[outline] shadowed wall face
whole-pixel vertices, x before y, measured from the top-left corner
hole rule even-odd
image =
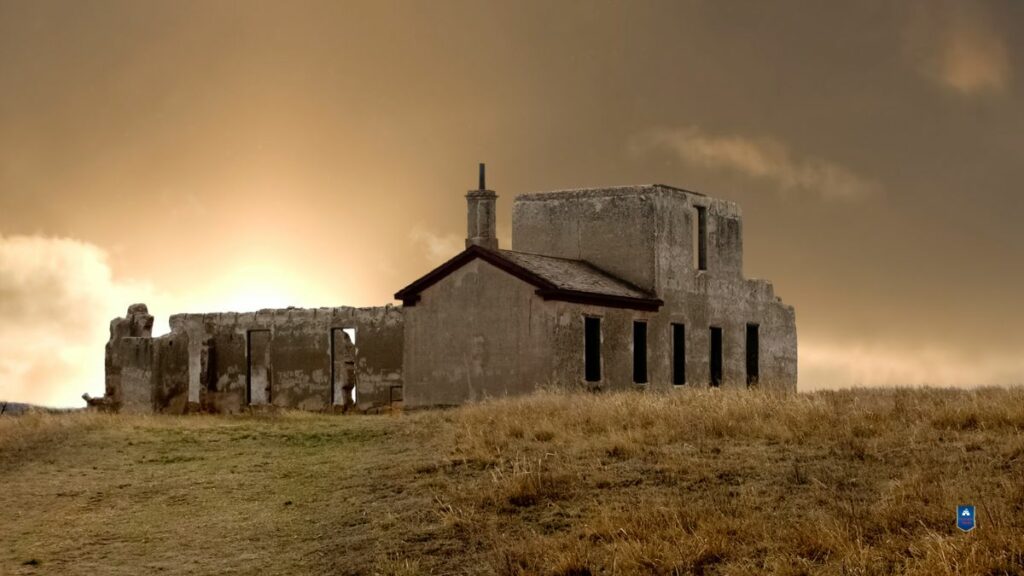
[[[139,2],[46,0],[38,2],[0,1],[0,353],[0,397],[75,406],[82,391],[101,394],[106,323],[133,302],[146,301],[158,315],[155,332],[166,332],[169,311],[255,310],[266,307],[385,304],[390,294],[465,245],[465,190],[476,187],[476,165],[486,160],[490,185],[498,189],[496,235],[508,246],[512,196],[532,191],[656,182],[672,183],[743,205],[747,275],[773,279],[778,294],[801,311],[801,384],[809,389],[861,383],[967,385],[1024,381],[1024,315],[1017,301],[1024,288],[1022,205],[1024,130],[1024,3],[1007,1],[807,2],[489,3],[468,2]]]
[[[405,337],[404,366],[407,384],[404,391],[406,406],[456,405],[487,398],[526,393],[551,380],[555,350],[551,340],[555,320],[552,307],[542,305],[535,293],[536,288],[477,258],[421,293],[420,300],[415,306],[402,308],[405,318]]]

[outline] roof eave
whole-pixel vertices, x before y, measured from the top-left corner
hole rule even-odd
[[[645,311],[656,311],[664,304],[661,299],[623,296],[564,289],[528,270],[509,261],[498,253],[476,245],[471,245],[463,251],[396,293],[393,298],[402,301],[404,307],[413,307],[419,302],[422,291],[436,283],[475,258],[480,258],[537,288],[536,293],[544,299]]]
[[[549,290],[539,289],[535,292],[544,299],[615,308],[620,308],[654,312],[658,311],[664,303],[660,298],[642,298],[560,289]]]

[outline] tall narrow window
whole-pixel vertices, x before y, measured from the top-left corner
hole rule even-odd
[[[757,385],[759,378],[759,326],[756,324],[747,324],[746,331],[746,381],[748,386]]]
[[[710,386],[717,387],[721,385],[723,376],[723,355],[722,328],[718,327],[710,327],[710,356],[709,360],[710,376]]]
[[[699,247],[701,242],[700,237],[700,218],[701,208],[696,207],[693,216],[690,220],[690,246],[692,258],[691,262],[693,270],[700,270],[700,252]]]
[[[204,343],[204,348],[207,352],[206,386],[208,391],[213,392],[217,392],[218,375],[219,377],[217,351],[215,340],[211,338]]]
[[[591,382],[597,382],[601,380],[601,335],[600,318],[592,317],[585,317],[585,380]]]
[[[697,228],[698,232],[697,253],[697,270],[707,270],[707,207],[697,207],[698,224]]]
[[[682,385],[686,383],[685,349],[685,325],[681,324],[672,324],[672,348],[673,352],[672,359],[672,381],[674,385]]]
[[[271,356],[271,331],[264,329],[247,331],[247,398],[250,405],[262,405],[271,403],[272,381]]]
[[[648,382],[647,367],[647,323],[642,321],[634,321],[633,326],[633,382],[644,384]]]

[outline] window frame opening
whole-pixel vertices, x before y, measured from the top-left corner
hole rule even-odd
[[[707,207],[703,206],[696,206],[697,216],[697,222],[696,243],[695,250],[696,254],[695,259],[696,268],[699,272],[708,270],[707,259],[707,250],[708,246],[707,229]]]
[[[721,387],[724,377],[724,338],[723,329],[718,326],[711,326],[709,330],[709,386],[715,388]]]
[[[584,379],[588,382],[600,382],[602,377],[601,337],[602,335],[601,318],[594,316],[584,316]]]
[[[746,387],[757,386],[759,382],[760,348],[760,343],[759,324],[755,323],[748,323],[746,326]]]
[[[633,383],[645,385],[649,383],[648,364],[648,339],[647,320],[633,320]]]
[[[685,343],[686,332],[684,323],[671,323],[672,359],[672,384],[675,386],[682,386],[686,384],[686,341]]]

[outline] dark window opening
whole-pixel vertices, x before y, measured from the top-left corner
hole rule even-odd
[[[636,383],[648,383],[647,366],[647,323],[642,321],[634,321],[633,326],[633,381]]]
[[[600,318],[590,317],[585,317],[585,380],[591,382],[597,382],[601,380],[601,335]]]
[[[205,346],[207,353],[206,384],[207,391],[216,392],[217,390],[218,377],[219,373],[218,366],[217,349],[213,340],[209,339]]]
[[[697,266],[698,270],[707,270],[707,211],[706,207],[697,207],[698,224],[697,229],[698,240],[697,245]]]
[[[721,385],[723,374],[723,353],[722,330],[720,327],[710,327],[710,386],[717,387]]]
[[[682,385],[686,383],[685,349],[685,325],[681,324],[672,324],[672,345],[673,354],[672,359],[673,373],[673,379],[672,381],[674,385]]]
[[[389,387],[389,404],[403,401],[403,387],[400,385],[393,385]]]
[[[746,372],[747,376],[746,381],[748,386],[757,385],[759,378],[759,326],[756,324],[747,324],[746,331]]]

